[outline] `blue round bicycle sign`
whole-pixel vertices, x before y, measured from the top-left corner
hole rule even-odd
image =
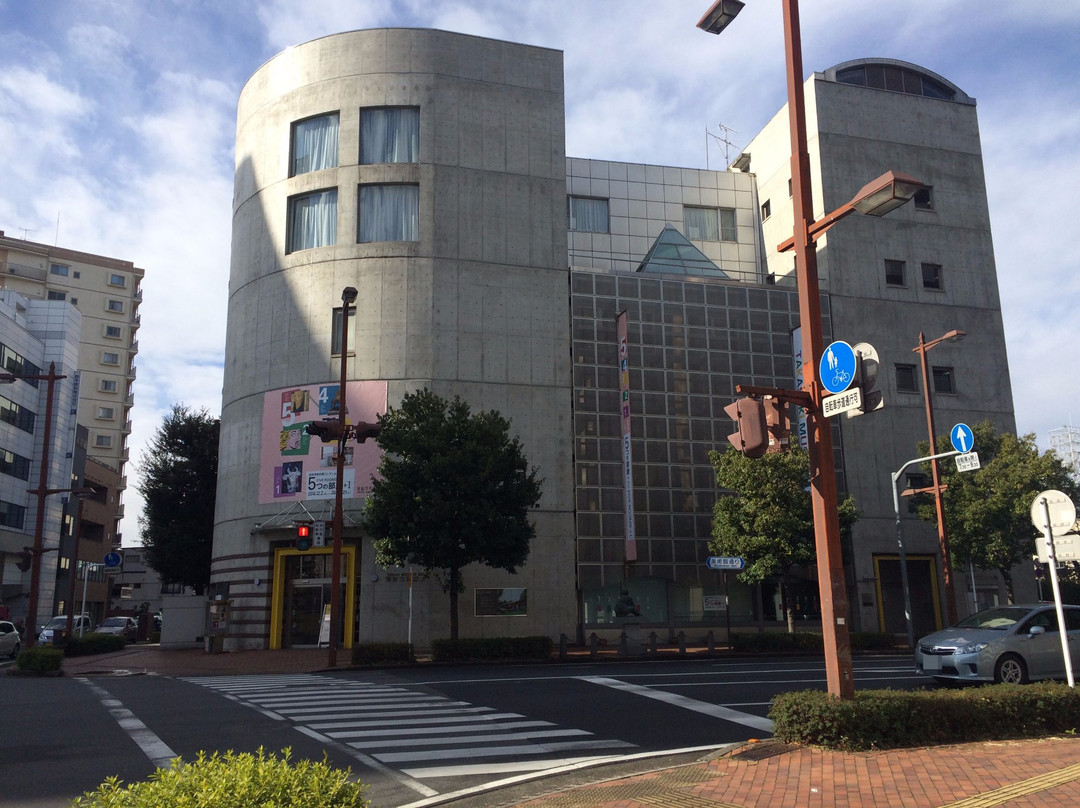
[[[838,394],[844,392],[853,382],[856,369],[856,358],[853,348],[847,343],[843,341],[834,341],[824,349],[819,364],[819,379],[824,389],[831,394]]]

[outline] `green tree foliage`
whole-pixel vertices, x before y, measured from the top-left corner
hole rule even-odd
[[[161,577],[163,583],[191,586],[201,595],[209,583],[212,548],[218,462],[218,442],[220,422],[204,409],[196,412],[178,403],[163,421],[143,455],[140,465],[142,480],[138,488],[144,499],[143,511],[138,520],[148,563]]]
[[[1031,560],[1036,550],[1035,539],[1039,535],[1031,521],[1031,506],[1038,494],[1047,489],[1061,490],[1076,501],[1079,487],[1059,457],[1052,451],[1040,454],[1033,433],[1020,437],[1010,433],[999,432],[991,422],[985,421],[972,427],[981,469],[959,473],[950,457],[939,462],[941,482],[949,487],[942,495],[950,553],[954,566],[971,563],[983,569],[997,569],[1003,576],[1011,599],[1013,595],[1012,569],[1019,563]],[[913,501],[919,518],[936,524],[936,508],[932,495],[919,494]],[[952,451],[950,437],[946,435],[937,437],[937,453]],[[918,448],[921,453],[929,454],[929,443],[921,442]],[[932,471],[928,462],[922,467],[928,478]]]
[[[718,555],[744,557],[746,566],[738,578],[748,584],[759,583],[771,575],[782,574],[782,592],[789,630],[793,630],[793,612],[788,590],[794,566],[811,564],[815,559],[815,532],[809,487],[809,460],[806,451],[794,449],[787,452],[771,454],[752,460],[732,449],[710,454],[719,488],[733,493],[719,497],[714,508],[713,529],[710,550]],[[842,540],[846,543],[858,515],[852,497],[845,495],[837,501]]]
[[[426,389],[406,395],[399,408],[390,407],[380,421],[378,443],[385,452],[365,508],[365,525],[373,537],[377,563],[386,566],[415,566],[440,573],[444,590],[450,594],[450,639],[458,639],[458,593],[463,590],[462,569],[473,562],[514,573],[526,561],[535,531],[528,512],[539,504],[542,482],[535,468],[530,469],[518,438],[510,438],[510,422],[494,411],[474,413],[458,396],[451,402]]]

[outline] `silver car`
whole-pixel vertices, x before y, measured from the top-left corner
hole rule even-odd
[[[917,642],[915,652],[915,671],[946,683],[987,682],[1020,684],[1039,679],[1064,679],[1066,674],[1056,611],[1052,603],[996,606],[972,615],[954,626],[924,637]],[[1080,606],[1064,606],[1068,645],[1073,670],[1080,668]]]
[[[8,621],[4,621],[0,620],[0,656],[6,656],[14,659],[19,653],[21,646],[21,637],[15,625]]]

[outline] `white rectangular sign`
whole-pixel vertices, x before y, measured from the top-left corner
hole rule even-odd
[[[1080,534],[1072,533],[1065,533],[1054,536],[1054,544],[1055,556],[1058,562],[1080,560]],[[1045,534],[1036,538],[1036,544],[1038,559],[1043,563],[1049,563],[1049,548]]]
[[[308,472],[306,479],[307,499],[334,499],[336,486],[336,469],[327,469]],[[342,497],[347,498],[353,498],[353,484],[356,470],[347,468],[344,471]]]
[[[826,397],[822,401],[822,414],[826,417],[831,417],[847,411],[857,409],[862,406],[863,401],[861,388],[855,387],[844,392]]]
[[[956,467],[958,472],[973,471],[981,468],[980,460],[977,452],[969,452],[971,453],[962,454],[955,456]]]
[[[723,595],[703,595],[703,609],[706,611],[722,611],[727,609],[727,597]]]

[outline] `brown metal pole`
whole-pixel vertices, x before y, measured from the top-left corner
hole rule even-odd
[[[795,255],[803,355],[803,389],[811,396],[812,406],[807,414],[811,490],[828,693],[842,699],[853,699],[854,687],[848,620],[848,603],[842,563],[835,469],[830,425],[821,415],[822,392],[817,376],[823,346],[816,248],[809,234],[813,212],[804,100],[800,28],[797,0],[785,0],[783,4],[793,187]]]
[[[69,572],[69,580],[67,604],[67,637],[72,636],[76,582],[76,572],[78,568],[81,524],[83,509],[83,497],[79,495],[73,534],[71,565]]]
[[[38,486],[36,491],[37,507],[35,518],[35,527],[31,559],[31,574],[27,621],[27,648],[33,647],[37,639],[37,630],[38,604],[43,546],[43,535],[46,497],[48,493],[49,454],[51,435],[54,389],[56,380],[66,378],[55,374],[55,362],[52,362],[47,377],[45,421],[42,433],[43,437]]]
[[[948,625],[956,625],[958,618],[954,590],[954,580],[948,545],[938,459],[931,459],[932,487],[935,500],[939,546],[942,557],[945,596]],[[933,345],[928,346],[925,341],[924,333],[920,331],[918,351],[920,355],[926,413],[931,456],[936,453],[936,434],[933,413],[927,352]]]

